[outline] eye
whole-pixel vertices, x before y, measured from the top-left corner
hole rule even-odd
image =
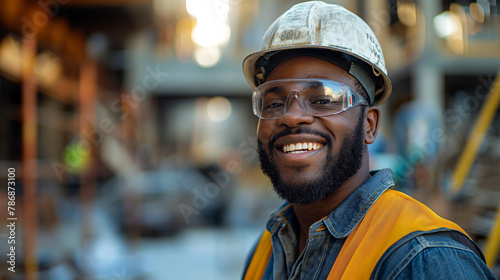
[[[318,100],[317,99],[314,103],[313,101],[313,104],[317,104],[324,105],[329,104],[331,103],[330,99],[322,99]]]
[[[275,90],[280,88],[275,87],[274,89],[273,87],[273,91],[269,90],[262,99],[262,106],[263,110],[275,110],[284,107],[284,105],[286,97],[283,97],[280,93],[280,91]]]
[[[309,105],[312,110],[337,110],[342,107],[342,101],[340,100],[334,99],[329,96],[321,95],[323,96],[315,96],[317,97],[311,99]]]
[[[320,105],[337,104],[341,101],[341,100],[333,98],[329,95],[325,95],[321,94],[322,95],[311,96],[309,100],[310,104]]]
[[[284,106],[283,102],[273,102],[275,103],[268,102],[264,108],[265,109],[275,109],[280,108]]]

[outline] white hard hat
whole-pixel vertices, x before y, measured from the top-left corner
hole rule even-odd
[[[243,60],[243,71],[248,82],[254,88],[263,83],[269,73],[278,63],[288,58],[301,55],[318,57],[331,62],[344,69],[356,78],[366,90],[370,98],[370,104],[381,105],[390,95],[392,86],[387,74],[384,57],[379,42],[370,27],[359,17],[341,6],[329,4],[319,1],[311,1],[296,5],[279,17],[268,29],[263,38],[260,51],[249,55]]]

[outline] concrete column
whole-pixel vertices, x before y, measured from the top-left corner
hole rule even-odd
[[[414,99],[421,102],[436,111],[437,114],[442,117],[444,110],[444,74],[438,64],[432,62],[431,60],[423,58],[417,64],[414,69],[413,82],[412,86],[414,94]]]
[[[425,39],[424,50],[413,71],[413,83],[412,85],[415,99],[422,102],[434,110],[439,118],[440,126],[444,125],[443,121],[444,107],[444,74],[440,62],[438,50],[436,44],[436,38],[433,27],[433,18],[441,12],[441,2],[433,0],[423,0],[419,2],[425,19]]]
[[[436,36],[434,31],[433,22],[434,17],[440,13],[441,13],[442,9],[441,5],[441,1],[429,0],[423,0],[419,1],[421,9],[423,13],[425,21],[425,44],[424,55],[426,54],[430,55],[436,53]]]

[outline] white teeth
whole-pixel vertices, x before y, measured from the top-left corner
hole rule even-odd
[[[324,146],[322,145],[324,144],[309,142],[306,142],[302,143],[290,144],[282,146],[282,151],[286,153],[290,152],[291,153],[301,153],[313,150],[317,150]]]

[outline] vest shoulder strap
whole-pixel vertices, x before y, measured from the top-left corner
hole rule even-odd
[[[267,230],[265,230],[260,239],[253,255],[249,264],[247,271],[245,275],[244,280],[251,280],[262,279],[272,252],[272,244],[271,233]]]
[[[400,192],[392,190],[386,190],[374,204],[360,223],[347,238],[333,266],[327,279],[369,279],[371,274],[377,263],[387,249],[403,237],[413,232],[420,231],[428,231],[441,228],[445,228],[459,231],[466,234],[464,230],[454,223],[440,217],[423,204]]]
[[[347,238],[331,270],[327,279],[369,279],[378,261],[387,249],[403,237],[413,232],[420,231],[428,231],[441,228],[459,231],[466,234],[464,230],[454,223],[440,217],[423,204],[400,192],[387,189],[373,205],[359,224]],[[261,279],[267,267],[272,251],[271,233],[266,230],[261,237],[249,264],[244,280]]]

